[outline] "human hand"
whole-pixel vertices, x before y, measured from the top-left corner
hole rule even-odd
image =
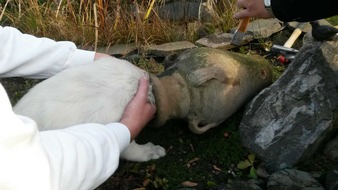
[[[139,84],[138,89],[135,95],[131,101],[128,104],[126,108],[120,121],[123,124],[130,130],[131,136],[131,140],[133,140],[146,125],[149,121],[153,118],[156,111],[156,106],[148,101],[149,80],[149,76],[145,75],[139,80]]]
[[[269,14],[264,5],[264,0],[237,0],[237,6],[242,9],[238,12],[234,14],[234,18],[237,19],[242,19],[246,17],[265,18],[271,18],[273,17]]]

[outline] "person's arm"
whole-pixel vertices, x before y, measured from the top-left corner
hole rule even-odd
[[[104,56],[108,56],[108,55],[96,53],[95,52],[78,49],[74,43],[69,41],[61,41],[57,42],[47,38],[38,38],[32,35],[22,33],[18,30],[12,27],[0,27],[0,42],[1,46],[0,51],[0,77],[17,77],[17,76],[33,78],[47,78],[55,74],[64,69],[75,65],[92,63],[94,59]]]
[[[29,118],[15,115],[12,110],[11,106],[4,90],[0,84],[0,163],[0,189],[92,189],[104,182],[107,178],[111,176],[118,166],[120,153],[129,145],[130,139],[130,132],[122,123],[114,123],[106,125],[94,124],[84,124],[60,130],[55,130],[39,132],[35,122]]]
[[[69,127],[65,129],[45,131],[39,132],[34,121],[26,117],[18,116],[14,114],[8,98],[4,89],[0,83],[0,169],[0,189],[94,189],[112,175],[118,166],[120,154],[138,134],[153,116],[156,111],[156,107],[147,101],[149,83],[146,76],[139,80],[139,87],[135,96],[130,102],[126,108],[120,123],[112,123],[107,125],[93,124],[85,124]]]
[[[239,8],[243,8],[241,10],[234,14],[234,18],[241,19],[246,17],[265,18],[270,18],[275,17],[280,20],[285,22],[294,21],[298,21],[302,22],[316,20],[325,18],[336,15],[338,14],[338,0],[271,0],[271,5],[273,16],[269,14],[264,5],[264,0],[237,0],[237,4]]]
[[[93,124],[84,124],[70,127],[65,129],[59,130],[42,131],[38,135],[46,153],[49,161],[51,173],[51,186],[55,189],[93,189],[97,187],[109,178],[115,171],[119,164],[120,153],[129,145],[130,139],[130,132],[122,123],[112,123],[107,125]]]

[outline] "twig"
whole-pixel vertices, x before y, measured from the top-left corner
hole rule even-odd
[[[202,5],[203,1],[201,0],[199,4],[198,13],[198,22],[200,23],[202,19],[201,20],[202,15],[201,17],[202,12],[202,8],[203,4]]]
[[[98,50],[97,49],[98,41],[98,27],[97,12],[97,5],[98,4],[94,3],[94,14],[95,30],[95,42],[94,51]]]
[[[57,8],[56,17],[57,19],[60,9],[61,5],[63,1],[64,0],[60,0]]]
[[[141,26],[142,22],[140,17],[140,13],[139,6],[137,2],[137,1],[134,2],[135,6],[136,10],[135,9],[136,15],[135,14],[136,18],[135,34],[135,42],[138,46],[138,32],[140,29],[142,34]]]
[[[7,6],[10,0],[7,0],[6,3],[7,4],[5,4],[0,16],[0,21],[1,21],[4,14]]]
[[[19,6],[18,4],[19,10],[19,21],[21,18],[21,14],[22,16],[21,12],[22,14],[21,7],[21,0],[19,0]]]
[[[121,4],[120,0],[117,0],[116,5],[117,3],[116,10],[116,17],[114,25],[114,31],[118,30],[117,29],[117,27],[120,21],[121,16],[120,15],[121,8]]]

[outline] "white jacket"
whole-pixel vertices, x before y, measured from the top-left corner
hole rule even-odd
[[[41,190],[58,189],[73,190],[94,189],[111,176],[118,166],[120,153],[130,144],[130,133],[125,125],[118,123],[114,123],[106,125],[94,124],[87,124],[79,125],[60,130],[43,131],[39,132],[34,121],[26,117],[15,115],[5,90],[0,83],[0,189],[28,189]],[[37,38],[33,36],[24,34],[13,28],[0,26],[0,77],[23,76],[33,78],[45,78],[53,75],[63,69],[79,64],[90,64],[94,58],[94,52],[78,50],[72,42],[58,42],[45,38]]]

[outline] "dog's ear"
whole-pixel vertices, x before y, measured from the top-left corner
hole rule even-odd
[[[235,76],[234,78],[233,73],[229,72],[223,72],[225,71],[218,67],[211,67],[213,66],[209,67],[202,68],[195,70],[187,75],[187,80],[188,78],[189,83],[195,86],[200,86],[210,80],[214,79],[219,81],[222,83],[231,85],[233,83]]]

